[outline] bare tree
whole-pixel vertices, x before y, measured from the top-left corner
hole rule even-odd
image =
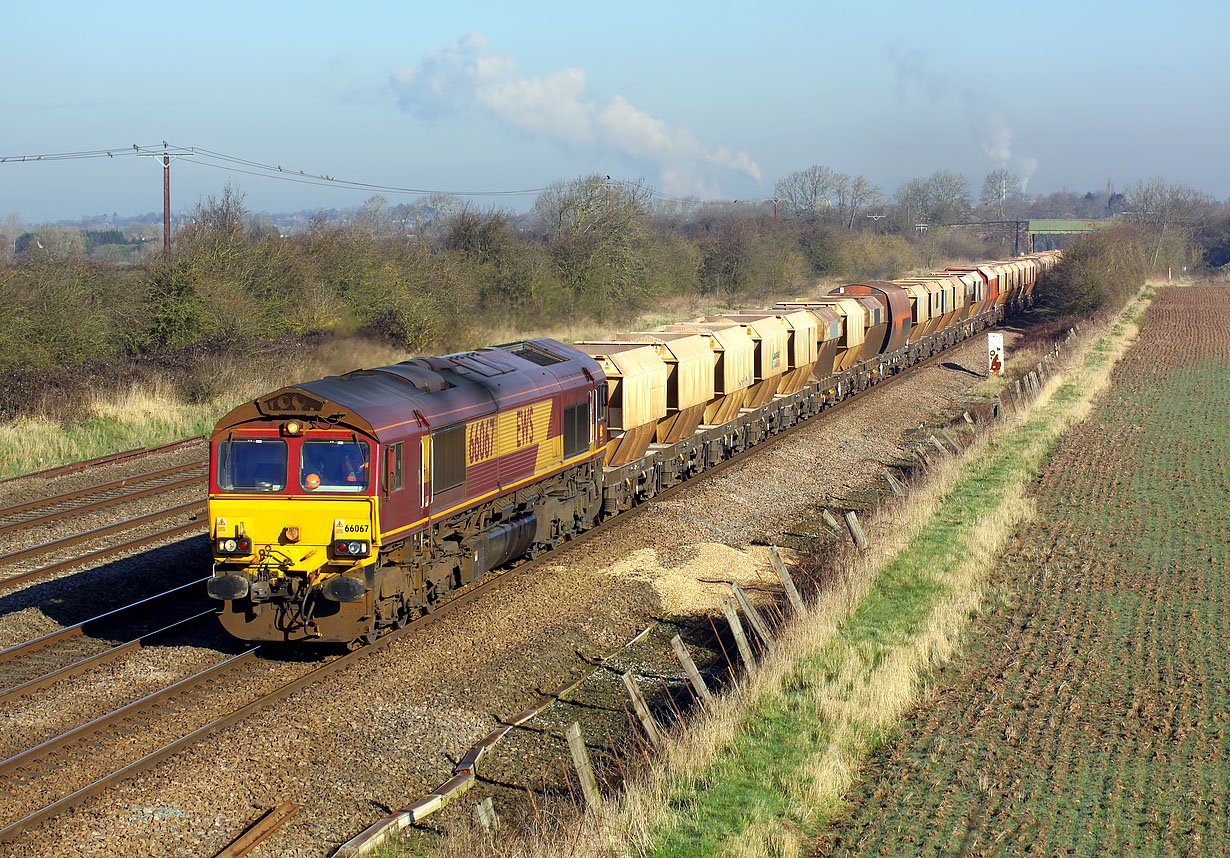
[[[843,222],[849,229],[853,229],[855,220],[865,208],[882,201],[882,190],[862,176],[852,177],[839,173],[836,183],[837,196]]]
[[[828,168],[817,164],[804,170],[791,173],[776,183],[774,195],[787,217],[810,223],[818,222],[826,218],[832,210],[837,188],[838,175]]]
[[[396,227],[396,220],[387,200],[382,196],[377,195],[370,198],[361,205],[356,216],[356,223],[373,237],[386,236],[393,232]]]
[[[1132,218],[1156,233],[1159,238],[1150,264],[1157,265],[1162,246],[1169,232],[1185,245],[1194,232],[1207,221],[1211,214],[1214,201],[1210,196],[1186,185],[1168,183],[1156,177],[1147,181],[1139,182],[1126,188],[1124,193]]]
[[[971,208],[970,188],[967,180],[961,175],[951,171],[941,170],[932,174],[926,181],[929,199],[928,214],[929,220],[942,224],[956,223],[967,219]]]
[[[921,221],[925,222],[931,202],[930,189],[925,179],[914,179],[905,183],[898,188],[894,196],[896,204],[904,211],[905,221],[904,228],[911,231],[917,223]]]
[[[595,174],[567,182],[556,182],[546,188],[536,199],[530,213],[551,234],[584,233],[592,231],[609,231],[638,219],[647,214],[650,195],[645,183],[612,182],[609,178]]]
[[[999,168],[988,173],[984,180],[980,196],[980,204],[993,206],[1001,221],[1005,217],[1005,206],[1008,200],[1020,195],[1020,177],[1005,168]]]

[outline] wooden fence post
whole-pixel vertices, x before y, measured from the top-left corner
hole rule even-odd
[[[736,583],[732,583],[731,587],[734,594],[753,628],[764,643],[766,649],[770,651],[774,650],[774,645],[765,622],[742,588]]]
[[[899,497],[904,497],[906,493],[903,487],[893,475],[890,469],[885,466],[884,473],[887,481],[891,490]]]
[[[704,702],[707,709],[712,712],[714,708],[715,702],[704,680],[678,634],[671,639],[671,645],[685,672],[689,681],[698,695]]]
[[[498,818],[494,810],[492,799],[489,795],[483,801],[476,804],[475,809],[475,813],[480,825],[486,834],[493,834],[498,828]]]
[[[941,433],[948,442],[953,446],[954,450],[958,453],[963,449],[951,432],[946,429],[941,429]]]
[[[749,674],[754,673],[757,667],[756,662],[731,598],[724,595],[721,599],[721,608],[729,624],[737,646]]]
[[[860,550],[865,550],[869,547],[869,543],[857,518],[856,513],[852,510],[845,512],[845,518],[853,540]]]
[[[783,587],[796,615],[802,614],[804,610],[804,604],[784,563],[776,546],[770,546],[769,555],[774,568],[782,582]]]
[[[632,701],[634,709],[642,725],[651,744],[656,748],[660,747],[661,739],[659,728],[636,684],[630,671],[623,673],[621,679]]]
[[[836,518],[826,509],[822,510],[821,517],[824,524],[830,528],[834,533],[839,535],[841,532],[841,528]]]
[[[583,794],[588,806],[595,809],[601,803],[596,780],[580,730],[579,724],[574,721],[569,727],[566,734],[575,769],[581,784]]]

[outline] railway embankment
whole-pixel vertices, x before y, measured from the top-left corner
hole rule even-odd
[[[1134,321],[1153,293],[1145,292],[1117,317],[1073,340],[1060,367],[1033,395],[1012,399],[1021,406],[976,439],[960,457],[931,456],[929,473],[904,500],[884,502],[864,526],[874,538],[864,554],[853,553],[844,574],[829,574],[803,616],[778,628],[775,652],[765,653],[757,672],[721,698],[711,715],[697,707],[661,753],[595,811],[564,817],[535,810],[527,854],[606,855],[624,850],[662,856],[709,854],[798,854],[842,806],[843,798],[868,756],[893,736],[903,715],[920,701],[935,670],[956,653],[970,618],[983,602],[988,570],[1013,534],[1035,515],[1027,488],[1061,435],[1084,419],[1109,381],[1111,369],[1135,337]],[[488,837],[479,831],[461,848],[481,850]],[[446,855],[458,849],[457,843],[444,845]]]
[[[1111,369],[1137,333],[1132,321],[1149,299],[1142,295],[1107,329],[1073,351],[1067,370],[1050,378],[1036,399],[999,429],[976,441],[962,458],[947,460],[906,502],[886,511],[870,526],[881,538],[792,630],[760,676],[711,723],[689,733],[642,790],[631,791],[626,810],[649,819],[638,844],[652,855],[714,854],[721,848],[747,854],[789,853],[781,841],[799,841],[838,808],[863,759],[892,733],[902,715],[914,705],[932,669],[952,657],[971,613],[979,608],[988,569],[1014,530],[1034,514],[1026,488],[1061,434],[1086,417],[1096,396],[1108,386]]]

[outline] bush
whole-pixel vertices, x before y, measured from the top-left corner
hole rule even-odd
[[[1044,317],[1059,318],[1088,314],[1103,308],[1115,309],[1121,306],[1144,285],[1147,270],[1145,233],[1137,227],[1127,225],[1095,231],[1081,236],[1065,250],[1061,263],[1039,283],[1037,296],[1039,311]]]

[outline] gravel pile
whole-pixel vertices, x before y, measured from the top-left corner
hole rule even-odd
[[[463,617],[408,636],[364,660],[361,664],[206,740],[161,766],[0,849],[0,855],[37,856],[143,854],[198,856],[212,854],[261,813],[287,797],[302,808],[289,824],[252,854],[256,856],[322,856],[381,816],[444,781],[458,757],[501,719],[537,701],[539,692],[594,670],[588,659],[610,653],[652,622],[711,608],[731,576],[744,576],[750,586],[771,576],[760,549],[743,550],[756,541],[774,542],[817,506],[881,480],[879,462],[904,454],[905,433],[937,412],[954,407],[975,379],[969,371],[933,365],[887,388],[870,391],[850,407],[809,422],[771,450],[754,453],[721,474],[690,487],[567,552],[557,562],[512,579],[474,602]],[[978,337],[944,360],[980,371],[985,360],[985,341]],[[538,774],[532,767],[520,779],[531,782]]]

